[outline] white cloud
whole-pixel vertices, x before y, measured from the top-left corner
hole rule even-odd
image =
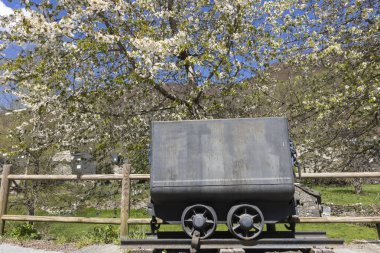
[[[0,16],[7,16],[13,14],[13,9],[7,6],[3,3],[4,2],[0,0]]]
[[[14,9],[13,9],[9,7],[4,4],[3,0],[0,0],[0,17],[5,17],[14,14]],[[3,26],[0,26],[0,31],[5,31],[9,32],[15,21],[12,22],[7,24]],[[31,12],[24,9],[21,9],[21,10],[24,16],[29,17],[31,16]],[[19,19],[16,19],[16,21],[19,21]]]
[[[3,1],[1,0],[0,1],[0,17],[3,16],[8,16],[14,13],[12,8],[9,7],[5,5]],[[9,31],[9,29],[8,25],[4,26],[6,27],[0,26],[0,32],[3,31]]]

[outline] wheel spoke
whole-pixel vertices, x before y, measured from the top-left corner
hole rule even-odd
[[[258,232],[260,229],[260,227],[255,224],[253,224],[253,228],[255,228]]]
[[[216,222],[212,221],[214,220],[206,219],[206,223],[209,224],[214,224]]]
[[[238,224],[234,226],[233,229],[234,231],[238,229],[239,227],[240,229],[240,224]]]

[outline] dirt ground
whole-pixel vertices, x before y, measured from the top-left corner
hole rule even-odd
[[[40,240],[36,241],[26,241],[6,240],[2,239],[0,243],[0,253],[90,253],[94,252],[105,253],[123,253],[128,252],[117,245],[92,245],[84,247],[79,249],[73,244],[57,244],[51,241]],[[347,245],[337,247],[333,249],[333,253],[380,253],[380,240],[376,241],[366,242],[364,241],[352,243]],[[286,253],[290,253],[289,251]]]

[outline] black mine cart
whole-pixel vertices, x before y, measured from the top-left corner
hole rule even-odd
[[[151,129],[151,191],[151,201],[148,208],[153,222],[158,218],[169,224],[181,224],[184,233],[167,233],[156,231],[157,226],[152,225],[152,240],[127,240],[121,244],[131,245],[140,243],[140,247],[147,245],[154,247],[159,244],[172,243],[176,240],[179,244],[194,248],[204,248],[221,247],[223,243],[237,245],[241,248],[258,246],[260,240],[296,240],[297,235],[291,222],[288,226],[289,231],[277,232],[274,224],[287,220],[296,214],[296,201],[294,200],[295,180],[291,158],[287,119],[282,117],[256,118],[184,121],[153,122]],[[217,224],[226,224],[229,232],[216,232]],[[263,233],[265,223],[268,229]],[[302,238],[311,236],[300,235]],[[174,248],[183,247],[178,245]],[[271,239],[266,238],[270,235]]]

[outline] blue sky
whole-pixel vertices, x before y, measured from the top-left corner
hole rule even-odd
[[[13,13],[13,9],[17,9],[21,8],[19,1],[14,1],[10,2],[6,0],[0,0],[0,16],[2,16],[9,15]],[[14,99],[14,97],[9,94],[5,94],[1,92],[5,89],[1,83],[0,88],[0,107],[2,107],[9,108],[9,107]],[[12,57],[16,56],[18,51],[16,47],[13,47],[6,50],[6,57]]]

